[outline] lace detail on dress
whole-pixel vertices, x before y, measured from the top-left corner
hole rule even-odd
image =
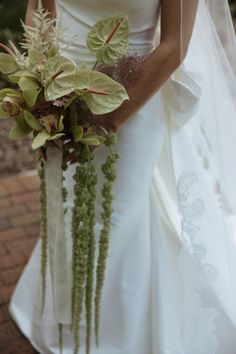
[[[220,315],[215,308],[205,307],[202,296],[204,291],[208,287],[209,281],[215,281],[217,278],[217,271],[213,266],[205,261],[206,253],[206,249],[204,245],[197,242],[197,235],[201,228],[197,223],[203,214],[205,209],[203,200],[199,199],[190,200],[190,190],[198,180],[197,176],[191,172],[183,172],[178,179],[177,188],[179,203],[179,210],[182,216],[181,225],[182,223],[182,234],[183,244],[179,256],[179,261],[180,267],[183,277],[184,290],[183,319],[182,335],[183,351],[184,354],[215,354],[217,349],[218,344],[216,336],[214,332],[216,327],[215,320]]]

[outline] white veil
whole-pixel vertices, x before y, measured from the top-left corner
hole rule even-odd
[[[228,335],[235,336],[236,318],[236,183],[236,39],[227,0],[199,0],[196,21],[187,54],[179,68],[173,73],[161,89],[166,107],[166,137],[160,160],[155,170],[152,188],[157,197],[163,219],[176,236],[179,244],[179,266],[181,270],[183,286],[182,301],[183,314],[181,351],[175,353],[208,354],[216,354],[218,338],[222,335],[222,329],[218,332],[220,325],[220,319],[225,318],[224,329]],[[157,27],[157,41],[160,32]],[[230,350],[235,354],[235,347]]]

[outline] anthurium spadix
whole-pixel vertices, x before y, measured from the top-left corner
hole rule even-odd
[[[76,72],[76,65],[73,60],[58,55],[50,58],[45,62],[43,72],[42,74],[44,82],[45,88],[45,99],[48,101],[56,99],[69,94],[74,91],[74,76]]]
[[[74,81],[75,83],[75,92],[85,101],[91,112],[98,115],[108,113],[114,110],[120,106],[123,102],[129,98],[127,93],[124,87],[103,73],[91,70],[81,70],[76,73]]]
[[[129,22],[128,17],[124,15],[108,17],[97,22],[91,29],[88,33],[86,42],[87,46],[96,57],[98,63],[106,64],[113,63],[119,59],[126,51],[128,46],[129,34]]]

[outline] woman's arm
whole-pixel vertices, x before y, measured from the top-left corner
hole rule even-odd
[[[33,26],[32,18],[33,12],[37,9],[38,5],[38,0],[28,0],[28,1],[25,18],[25,24],[31,26]],[[56,17],[56,13],[55,0],[42,0],[42,6],[50,12],[50,16],[51,18],[55,18]]]
[[[112,112],[101,117],[101,124],[105,126],[108,130],[118,131],[123,122],[124,122],[142,107],[165,82],[181,63],[186,54],[192,33],[196,15],[198,0],[161,0],[161,33],[160,44],[148,56],[144,61],[141,74],[135,84],[127,90],[130,99],[124,102],[119,108]],[[180,42],[181,29],[181,21],[183,30],[182,47]],[[183,8],[181,17],[181,3]]]

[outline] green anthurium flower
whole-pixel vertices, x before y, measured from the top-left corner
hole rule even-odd
[[[24,118],[26,122],[33,130],[38,131],[42,131],[44,128],[40,123],[38,119],[30,112],[26,110],[24,110],[23,113]]]
[[[91,70],[83,70],[81,71],[77,71],[77,73],[74,77],[75,92],[84,100],[89,108],[93,113],[98,115],[108,113],[115,110],[117,108],[122,104],[124,100],[129,99],[128,95],[124,87],[103,73]]]
[[[4,53],[0,53],[0,72],[7,75],[12,74],[18,70],[20,69],[20,68],[17,62],[13,57],[14,56]]]
[[[37,82],[34,78],[22,76],[19,81],[19,85],[22,92],[22,95],[28,105],[31,107],[35,105],[38,95],[40,91],[41,86],[38,81]]]
[[[48,101],[56,99],[69,94],[74,91],[74,85],[73,81],[76,70],[76,64],[70,59],[58,55],[50,58],[46,61],[42,74],[45,86],[45,99]]]
[[[126,52],[128,46],[129,34],[129,24],[128,17],[124,15],[108,17],[97,22],[91,29],[88,33],[86,41],[88,47],[92,53],[96,55],[97,61],[104,64],[112,63],[118,60],[120,56]]]

